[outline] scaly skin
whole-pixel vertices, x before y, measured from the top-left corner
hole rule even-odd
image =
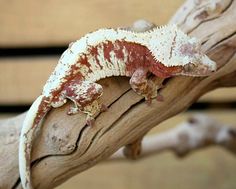
[[[124,76],[131,77],[130,84],[133,90],[138,94],[143,96],[147,101],[157,96],[158,85],[151,79],[146,78],[151,74],[159,78],[165,78],[177,75],[198,76],[206,76],[216,69],[216,64],[200,51],[199,45],[194,38],[190,38],[173,25],[163,27],[154,29],[150,31],[137,33],[120,29],[102,29],[86,35],[79,40],[71,44],[61,57],[58,64],[45,85],[42,93],[33,104],[28,112],[24,121],[20,139],[19,154],[19,163],[21,182],[24,189],[33,189],[30,177],[30,167],[31,151],[34,131],[48,111],[53,107],[59,107],[66,103],[67,99],[74,101],[74,106],[69,109],[68,114],[74,114],[81,111],[87,114],[88,125],[101,110],[101,106],[98,102],[98,98],[102,95],[102,86],[94,82],[103,78],[113,76]]]

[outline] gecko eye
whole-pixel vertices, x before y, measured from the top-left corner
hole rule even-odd
[[[186,72],[190,72],[194,70],[195,66],[194,64],[190,63],[188,65],[187,63],[184,67],[184,71]]]

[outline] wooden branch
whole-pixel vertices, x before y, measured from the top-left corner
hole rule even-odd
[[[108,157],[124,145],[132,142],[158,124],[168,118],[186,109],[199,97],[203,94],[217,87],[236,86],[236,57],[235,53],[236,31],[236,26],[235,22],[236,18],[236,1],[219,0],[213,1],[203,1],[189,0],[176,14],[171,21],[177,23],[183,30],[191,35],[198,37],[202,42],[202,47],[208,54],[211,58],[217,62],[219,68],[217,72],[211,76],[203,78],[179,77],[173,78],[166,81],[166,87],[160,91],[164,98],[164,102],[158,102],[154,101],[150,106],[144,103],[144,100],[130,89],[127,78],[118,77],[109,78],[100,82],[104,87],[104,94],[101,100],[109,107],[108,111],[99,115],[96,119],[96,125],[92,127],[85,126],[85,115],[81,114],[70,116],[66,115],[68,104],[60,108],[52,110],[47,116],[43,125],[43,129],[38,134],[34,145],[32,169],[33,173],[33,180],[35,188],[54,188],[72,176],[81,172],[93,166],[98,162]],[[0,188],[21,188],[19,179],[17,150],[18,144],[20,127],[25,115],[23,114],[15,118],[1,121],[0,153]]]
[[[206,115],[202,114],[197,114],[192,116],[186,121],[180,124],[174,128],[151,136],[145,137],[142,142],[142,151],[138,159],[142,158],[147,157],[151,155],[160,153],[167,150],[173,151],[178,157],[184,157],[194,151],[200,149],[211,146],[216,145],[220,146],[233,153],[236,154],[236,128],[231,127],[227,124],[221,123],[214,119]],[[127,160],[123,152],[124,148],[122,147],[109,158],[110,161],[119,160]]]

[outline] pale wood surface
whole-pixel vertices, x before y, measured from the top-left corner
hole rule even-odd
[[[142,18],[155,22],[157,24],[165,24],[178,7],[185,1],[183,0],[151,0],[147,1],[127,0],[112,1],[108,0],[91,0],[93,1],[81,0],[78,1],[74,0],[41,1],[21,0],[1,0],[0,3],[0,37],[0,47],[31,46],[47,46],[64,45],[79,38],[83,35],[98,28],[107,27],[115,27],[129,25],[136,20]]]
[[[31,57],[17,58],[10,58],[0,59],[0,105],[18,105],[31,104],[35,99],[41,92],[42,88],[50,74],[53,70],[57,63],[59,56],[52,56],[50,57],[39,57],[35,58]],[[201,102],[229,102],[236,101],[236,88],[220,88],[222,89],[217,89],[203,96],[198,100]]]

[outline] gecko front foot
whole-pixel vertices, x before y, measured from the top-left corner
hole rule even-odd
[[[133,74],[130,80],[130,84],[132,88],[136,93],[141,95],[144,97],[145,97],[146,102],[149,106],[151,103],[153,98],[159,98],[161,101],[161,98],[159,94],[158,95],[158,90],[163,87],[162,83],[163,81],[164,80],[156,77],[147,78],[148,70],[144,68],[138,68]]]

